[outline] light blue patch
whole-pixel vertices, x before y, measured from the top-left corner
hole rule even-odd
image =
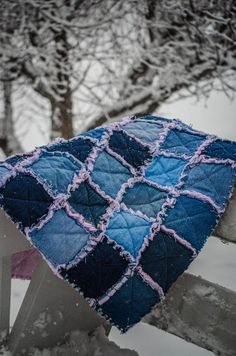
[[[235,173],[232,168],[229,164],[214,164],[200,163],[189,170],[188,174],[185,179],[186,183],[183,187],[184,191],[186,188],[187,190],[196,191],[206,195],[212,198],[215,203],[223,207],[228,200],[232,187],[234,179]]]
[[[44,225],[40,230],[35,229],[29,234],[31,239],[33,243],[43,254],[55,267],[60,264],[68,263],[77,255],[86,244],[89,237],[89,233],[82,228],[74,219],[68,216],[64,209],[60,209],[55,212],[51,220]]]
[[[0,166],[0,181],[4,176],[4,175],[9,173],[10,171],[10,170],[3,166]]]
[[[129,169],[124,166],[116,159],[106,152],[101,152],[96,160],[93,171],[91,175],[92,180],[100,186],[103,191],[112,197],[116,197],[117,194],[120,189],[122,184],[126,182],[131,176]]]
[[[174,129],[169,132],[164,142],[161,146],[161,149],[164,150],[172,152],[178,154],[194,154],[194,153],[200,145],[206,138],[206,136],[202,136]]]
[[[148,216],[155,218],[160,210],[167,197],[167,193],[153,187],[145,183],[137,183],[131,188],[127,189],[122,201],[126,204],[126,206],[136,211],[138,210],[142,212]]]
[[[143,243],[145,237],[150,234],[150,230],[151,224],[142,218],[124,211],[119,211],[121,212],[116,212],[110,220],[106,233],[111,239],[115,241],[131,254],[132,256],[136,258],[139,251]]]
[[[134,135],[138,138],[145,142],[149,144],[154,144],[159,138],[160,133],[164,130],[162,126],[157,124],[158,123],[151,123],[140,121],[136,121],[138,122],[133,122],[129,123],[122,127],[125,131]]]
[[[154,159],[150,165],[146,170],[145,174],[145,178],[149,180],[164,186],[171,186],[176,185],[179,181],[180,175],[183,170],[184,166],[186,165],[187,161],[182,159],[170,157],[157,156],[159,157],[154,158]]]
[[[81,167],[80,163],[72,158],[71,159],[63,155],[58,153],[54,153],[44,152],[40,159],[28,167],[29,168],[42,179],[55,194],[62,193],[67,193],[68,184],[72,183],[73,178],[75,173],[79,173]]]
[[[80,136],[85,136],[94,138],[99,140],[102,136],[106,130],[106,129],[102,127],[100,128],[94,129],[80,134]]]
[[[171,119],[155,116],[145,116],[138,119],[146,120],[161,121],[165,122],[169,122],[173,121]]]

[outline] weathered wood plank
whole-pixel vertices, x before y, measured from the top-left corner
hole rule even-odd
[[[228,205],[213,235],[214,235],[228,241],[235,242],[236,244],[236,189],[235,189],[230,200]]]
[[[0,209],[0,257],[5,256],[9,256],[17,252],[18,252],[29,249],[30,248],[30,244],[22,233],[18,230],[13,222],[6,215],[2,209]]]
[[[6,256],[8,257],[0,257],[0,334],[4,333],[7,335],[9,331],[10,311],[11,286],[11,256]]]
[[[155,326],[168,332],[176,335],[201,347],[213,351],[216,355],[227,356],[236,356],[236,293],[232,291],[198,277],[189,274],[185,274],[179,278],[169,291],[165,301],[161,304],[156,306],[151,313],[144,318],[144,321],[151,325]]]
[[[110,325],[94,311],[90,308],[87,302],[63,280],[54,275],[45,262],[41,260],[35,270],[30,284],[17,317],[10,335],[9,343],[9,347],[14,356],[20,355],[23,349],[27,350],[32,347],[36,347],[40,349],[54,346],[58,343],[62,343],[65,339],[66,334],[72,330],[81,330],[92,331],[101,324],[105,326],[108,333],[110,329]]]

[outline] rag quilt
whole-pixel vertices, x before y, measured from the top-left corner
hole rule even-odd
[[[54,272],[82,294],[93,308],[123,332],[136,323],[158,303],[162,300],[169,288],[195,258],[214,229],[231,195],[236,178],[236,143],[197,131],[178,120],[172,120],[153,116],[125,118],[121,121],[83,133],[70,140],[58,139],[51,144],[37,148],[32,152],[26,154],[13,156],[0,163],[0,205],[35,248],[30,254],[31,260],[38,257],[40,253]],[[15,268],[25,260],[19,253],[16,257]]]

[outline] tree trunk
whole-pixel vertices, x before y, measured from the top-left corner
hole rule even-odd
[[[19,141],[15,134],[14,121],[13,121],[12,98],[12,82],[10,81],[4,81],[2,85],[3,87],[3,100],[4,112],[2,120],[1,134],[0,139],[0,146],[2,149],[5,155],[8,156],[12,154],[22,152],[23,150]]]
[[[51,138],[53,139],[59,136],[63,137],[66,139],[72,138],[74,134],[73,125],[72,94],[70,80],[70,62],[68,52],[68,45],[66,32],[63,30],[58,33],[55,33],[56,54],[57,70],[57,83],[53,89],[56,93],[57,101],[51,102],[52,108],[52,125]]]

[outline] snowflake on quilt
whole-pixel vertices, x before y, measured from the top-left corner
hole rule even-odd
[[[225,140],[197,131],[177,120],[172,120],[151,116],[139,118],[132,117],[113,124],[84,133],[70,140],[59,139],[51,144],[37,148],[31,153],[13,156],[0,163],[0,205],[48,262],[53,271],[62,277],[85,297],[91,306],[124,332],[149,312],[153,306],[162,300],[167,291],[197,255],[214,229],[231,195],[236,175],[236,143]]]

